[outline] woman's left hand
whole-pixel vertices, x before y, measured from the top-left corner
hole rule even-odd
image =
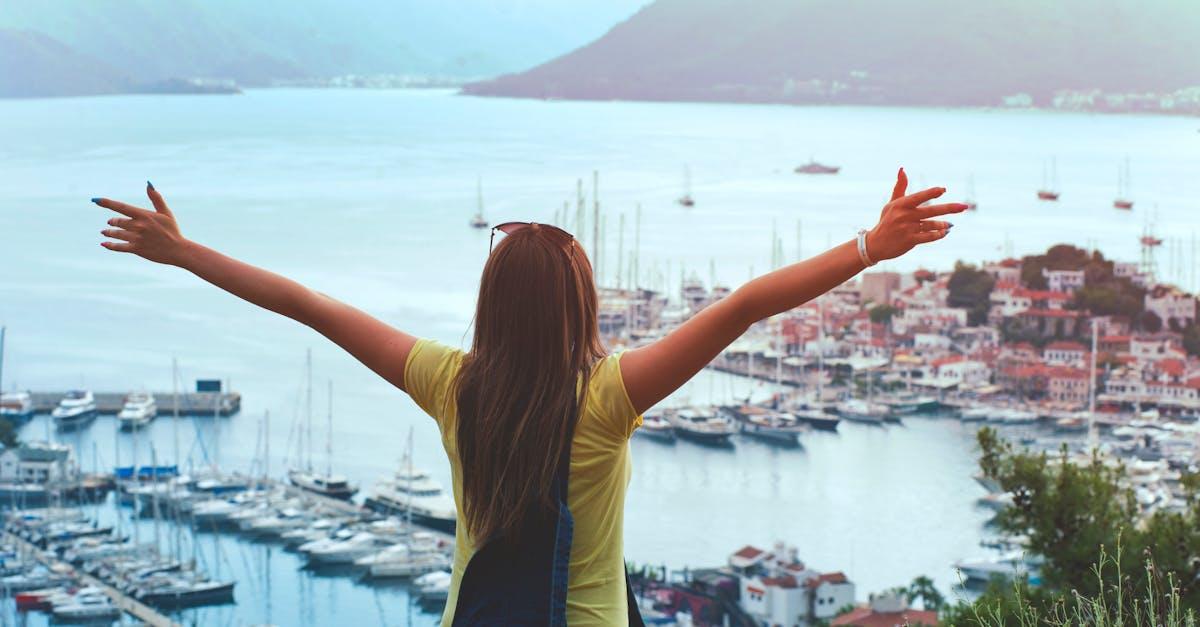
[[[898,174],[891,201],[884,206],[878,224],[867,233],[866,249],[871,260],[877,262],[898,257],[920,244],[936,241],[946,236],[952,226],[949,222],[930,219],[940,216],[963,212],[968,206],[962,203],[949,203],[930,205],[923,204],[943,195],[947,189],[940,187],[931,188],[905,196],[908,180],[902,167]]]

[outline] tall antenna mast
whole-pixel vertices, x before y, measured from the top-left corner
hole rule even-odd
[[[602,274],[602,264],[600,246],[600,205],[598,197],[598,170],[593,170],[593,254],[595,261],[596,270],[598,275]],[[596,283],[600,284],[602,280],[598,277]]]
[[[616,272],[617,282],[616,286],[618,290],[623,289],[624,267],[624,241],[625,215],[623,211],[619,215],[617,263],[617,268]]]
[[[637,290],[640,286],[639,264],[640,260],[640,235],[642,208],[639,202],[636,207],[634,255],[633,255],[631,287]]]

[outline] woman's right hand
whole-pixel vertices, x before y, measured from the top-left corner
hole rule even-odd
[[[175,218],[160,193],[147,181],[146,193],[154,207],[153,211],[105,198],[93,198],[91,202],[125,216],[111,218],[107,223],[112,227],[101,231],[104,236],[119,241],[104,241],[100,243],[104,248],[117,252],[132,253],[151,261],[171,265],[182,266],[188,243],[181,233]]]
[[[952,226],[949,222],[929,219],[940,216],[963,212],[968,206],[960,202],[931,205],[922,204],[944,195],[946,189],[939,187],[931,188],[905,196],[908,180],[902,167],[898,173],[891,200],[883,207],[878,224],[867,233],[866,249],[871,261],[877,262],[898,257],[920,244],[938,240],[946,236]]]

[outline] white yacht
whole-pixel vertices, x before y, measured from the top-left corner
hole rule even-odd
[[[991,408],[983,405],[979,405],[963,409],[960,414],[960,420],[963,422],[978,422],[987,420],[990,415],[995,411]]]
[[[97,406],[92,392],[88,390],[70,390],[52,412],[51,416],[58,429],[67,430],[77,429],[90,423],[95,419],[97,412]]]
[[[379,551],[378,539],[374,534],[367,532],[360,532],[345,540],[318,547],[307,552],[309,563],[326,564],[348,564]]]
[[[451,573],[443,570],[426,574],[414,579],[413,583],[417,590],[418,597],[422,603],[430,603],[445,602],[448,597],[451,579]]]
[[[414,532],[407,543],[394,544],[377,553],[356,560],[355,565],[367,567],[369,575],[376,578],[399,577],[414,577],[450,567],[449,558],[438,550],[438,540],[431,534],[424,532]]]
[[[849,399],[837,404],[837,411],[845,420],[875,424],[883,424],[890,410],[884,405],[870,402],[860,399]]]
[[[346,477],[339,475],[326,475],[295,469],[288,471],[289,482],[299,488],[319,495],[342,500],[348,500],[357,492],[357,488]]]
[[[157,407],[155,399],[151,394],[143,392],[133,392],[126,396],[124,404],[117,417],[121,430],[131,430],[140,428],[150,423],[157,416]]]
[[[456,509],[453,500],[445,494],[441,485],[424,471],[411,468],[407,461],[402,461],[399,468],[390,479],[379,482],[364,502],[365,507],[387,514],[405,516],[411,512],[412,522],[450,533],[454,532],[456,520]]]
[[[23,422],[31,418],[34,412],[34,406],[31,394],[23,391],[0,394],[0,417],[4,418],[16,423]]]
[[[692,408],[685,408],[674,411],[669,417],[678,437],[703,444],[718,446],[730,446],[730,437],[738,431],[737,425],[727,417],[719,414],[710,409]]]

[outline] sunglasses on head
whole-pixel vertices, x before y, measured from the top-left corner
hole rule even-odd
[[[539,229],[545,229],[545,232],[565,246],[569,244],[573,249],[575,244],[575,238],[568,232],[558,227],[551,225],[532,222],[506,222],[493,227],[492,226],[489,244],[489,252],[493,249],[495,236],[497,230],[509,236],[514,233],[530,227],[535,227]]]

